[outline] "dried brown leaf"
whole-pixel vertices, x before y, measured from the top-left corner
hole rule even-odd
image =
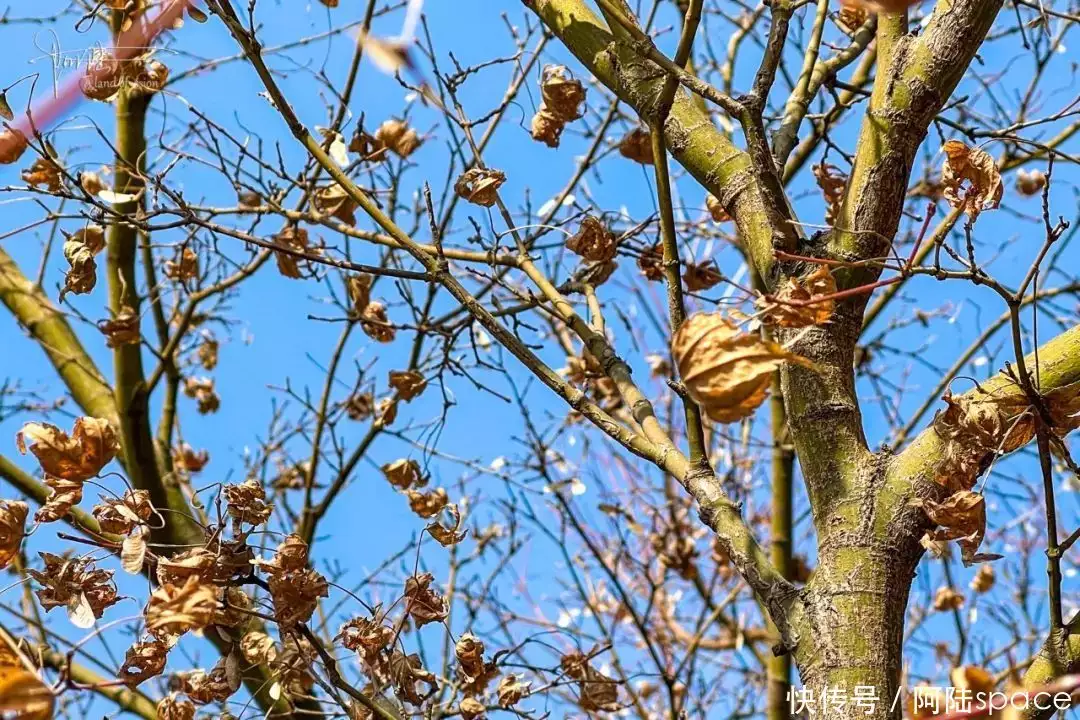
[[[748,416],[763,402],[767,394],[773,372],[787,361],[809,366],[809,362],[774,343],[762,340],[759,336],[741,333],[735,325],[720,313],[698,313],[687,319],[672,339],[672,352],[682,381],[690,395],[715,422],[733,422]]]

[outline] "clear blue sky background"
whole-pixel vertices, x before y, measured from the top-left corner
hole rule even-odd
[[[286,380],[317,395],[339,325],[308,320],[309,315],[328,315],[326,285],[284,279],[268,264],[233,301],[231,316],[241,320],[222,347],[219,367],[213,373],[222,402],[216,415],[197,416],[193,401],[182,399],[184,435],[192,446],[209,450],[212,460],[200,481],[242,480],[244,454],[264,435],[273,397]],[[890,335],[888,343],[911,357],[879,355],[872,362],[890,365],[908,389],[898,409],[902,418],[918,406],[940,373],[931,366],[947,367],[1004,308],[991,292],[920,278],[908,284],[894,312],[907,313],[912,307],[948,309],[941,318]],[[268,103],[258,95],[263,88],[247,65],[232,62],[171,89],[184,97],[157,98],[154,109],[169,108],[168,124],[155,112],[150,126],[172,139],[189,119],[188,102],[240,136],[261,137],[269,154],[279,151],[292,173],[302,167],[303,156]],[[371,466],[361,466],[350,489],[320,528],[329,538],[319,555],[340,559],[349,570],[344,582],[358,579],[423,527]],[[537,208],[561,188],[587,142],[569,132],[557,153],[528,139],[527,127],[534,108],[524,94],[485,156],[509,176],[502,193],[516,205],[527,195]],[[537,21],[513,0],[429,0],[425,7],[443,71],[451,51],[463,66],[513,52],[502,13],[519,28]],[[447,388],[458,400],[440,440],[440,450],[487,465],[497,457],[521,452],[513,437],[521,428],[517,410],[458,382]],[[1002,209],[985,215],[976,227],[979,253],[1000,280],[1015,283],[1042,242],[1038,200],[1021,198],[1008,186]],[[323,69],[340,84],[352,52],[352,38],[344,34],[274,58],[271,66],[289,74],[281,83],[308,127],[326,123],[324,100],[310,74]],[[360,18],[364,2],[345,0],[330,14],[318,3],[262,1],[259,13],[263,46],[271,47]],[[597,210],[616,212],[625,207],[638,220],[654,210],[649,173],[613,154],[584,184]],[[0,38],[7,60],[0,82],[6,85],[29,73],[38,73],[37,97],[51,91],[50,29],[18,24],[0,27]],[[0,374],[52,399],[62,392],[41,352],[26,341],[10,317],[0,317]],[[108,105],[85,103],[56,131],[52,141],[71,164],[94,168],[111,160],[107,150],[89,128],[93,120],[109,135],[113,126]],[[407,91],[365,62],[351,110],[365,114],[369,128],[405,109]],[[447,171],[446,131],[436,113],[411,103],[411,123],[434,135],[413,158],[421,168],[406,175],[408,189],[427,178],[438,188]],[[540,543],[525,555],[521,571],[550,619],[558,613],[561,588],[551,581],[561,561],[550,546]],[[1015,39],[996,44],[981,55],[986,73],[1010,64],[1010,74],[994,84],[1006,106],[1030,75],[1031,61]],[[173,48],[203,58],[233,55],[237,49],[219,22],[188,24],[168,42]],[[171,176],[190,201],[230,203],[233,195],[215,174],[187,164]],[[483,71],[463,92],[467,109],[476,116],[488,110],[506,87],[509,65]],[[990,479],[1006,497],[991,497],[991,530],[1039,508],[1005,480]],[[387,370],[404,361],[404,342],[387,350],[355,332],[345,357],[362,365],[378,353],[380,390]],[[0,233],[41,217],[41,209],[29,195],[9,191],[0,196]],[[47,230],[43,226],[2,240],[29,275],[35,273]],[[1053,212],[1070,218],[1077,211],[1076,167],[1060,163],[1052,199]],[[805,223],[823,223],[822,201],[808,172],[791,187],[796,207]],[[71,17],[54,26],[61,49],[75,52],[107,39],[104,25],[78,35]],[[1012,355],[1000,333],[961,375],[985,378]],[[873,444],[885,441],[889,429],[875,400],[882,388],[863,383],[867,432]],[[1048,111],[1076,96],[1065,59],[1044,86]],[[582,461],[578,476],[603,475],[605,468],[583,454],[580,430],[563,435],[561,451]],[[71,304],[92,321],[107,316],[104,281],[91,295],[70,297]],[[697,218],[703,212],[704,190],[684,177],[676,188],[686,217]],[[14,432],[31,417],[17,415],[0,422],[0,452],[14,457]],[[645,323],[633,297],[610,284],[603,289],[633,322]],[[85,344],[106,369],[111,361],[103,337],[89,324],[81,329]],[[491,498],[508,492],[497,478],[470,473],[470,489]],[[55,298],[64,266],[58,244],[49,259],[45,288]],[[379,464],[411,452],[394,439],[383,439],[371,455]],[[403,415],[426,419],[439,413],[438,393],[430,392]],[[542,387],[531,388],[529,405],[537,414],[562,410]],[[912,602],[924,602],[936,587],[936,563],[921,573]],[[717,247],[695,249],[699,260],[714,254],[729,275],[737,271],[734,252]],[[449,486],[463,475],[459,465],[432,462],[435,482]],[[1070,531],[1077,519],[1075,493],[1061,492],[1062,528]],[[985,112],[989,106],[979,85],[967,82],[958,93],[971,95],[970,106]],[[932,128],[924,146],[926,163],[938,167],[940,138]],[[739,88],[756,65],[758,51],[750,45],[739,66]],[[376,32],[392,36],[400,26],[400,12],[379,20]],[[17,113],[25,107],[29,86],[24,81],[9,96]],[[1031,457],[1003,464],[1002,472],[1033,473]],[[18,166],[0,168],[0,186],[19,186]],[[167,52],[160,56],[175,73],[193,61]],[[439,568],[443,550],[425,545],[424,562]],[[570,61],[555,43],[550,43],[543,62]],[[46,14],[67,4],[53,0],[35,3],[34,14]],[[579,501],[588,516],[599,499],[593,487]],[[627,355],[640,377],[648,375],[643,353]],[[1063,254],[1062,267],[1077,267],[1078,251],[1072,246]],[[222,247],[236,258],[242,255],[238,241],[221,238]],[[376,252],[355,244],[357,261],[374,261]],[[30,547],[47,547],[52,528],[44,528]],[[850,150],[854,122],[835,137]],[[1043,339],[1057,330],[1045,315],[1039,320]],[[957,583],[965,586],[973,571],[954,566]],[[595,112],[607,105],[593,89],[589,107]],[[366,426],[357,424],[345,441],[359,439]],[[1000,15],[999,28],[1014,22],[1011,10]],[[472,231],[459,212],[458,236]],[[545,355],[553,366],[562,366],[561,352]],[[948,633],[948,618],[927,626]],[[504,378],[491,378],[497,390],[509,392]],[[626,260],[620,272],[629,279],[636,269]],[[665,10],[656,26],[669,26],[673,16]],[[11,9],[15,18],[29,11],[20,2]],[[174,232],[155,241],[173,243],[182,237]],[[265,237],[278,228],[265,223],[258,229]],[[1075,311],[1076,298],[1065,298],[1060,305]],[[1009,553],[990,539],[987,551]],[[722,48],[727,29],[710,40]],[[31,459],[17,459],[27,470],[37,470]],[[517,382],[526,376],[509,360]],[[663,349],[654,333],[649,350]],[[1074,582],[1070,575],[1065,584],[1071,600]],[[420,62],[425,76],[433,75],[428,63]],[[88,490],[85,508],[96,499]],[[470,212],[486,226],[482,212]]]

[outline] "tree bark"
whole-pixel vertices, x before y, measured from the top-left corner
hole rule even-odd
[[[903,716],[904,697],[901,693],[902,645],[908,593],[921,550],[917,541],[898,543],[874,543],[862,546],[833,545],[823,556],[807,588],[805,624],[795,656],[803,684],[806,717],[833,720],[898,720]]]

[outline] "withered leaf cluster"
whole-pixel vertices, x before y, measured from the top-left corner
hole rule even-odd
[[[189,376],[184,379],[183,391],[186,396],[196,400],[198,412],[202,414],[210,414],[216,412],[220,406],[220,398],[216,392],[214,380],[208,377]]]
[[[267,575],[276,618],[280,627],[287,629],[310,619],[320,599],[329,596],[329,585],[322,575],[308,566],[308,546],[299,536],[292,534],[285,538],[270,561],[260,563],[260,567]]]
[[[261,483],[256,478],[247,478],[244,482],[237,484],[230,484],[225,486],[222,492],[227,504],[227,512],[236,522],[253,525],[260,525],[268,521],[273,511],[273,505],[267,502],[265,491]]]
[[[45,567],[41,570],[30,568],[26,572],[42,586],[35,592],[43,608],[47,611],[57,607],[65,607],[73,624],[81,628],[91,627],[96,619],[100,619],[107,608],[119,601],[112,571],[96,568],[92,559],[77,557],[64,557],[46,552],[40,552]]]
[[[541,83],[542,102],[531,123],[531,134],[534,139],[544,143],[550,147],[558,147],[561,135],[566,124],[583,116],[586,90],[579,80],[572,78],[568,69],[561,65],[548,65],[543,69]]]

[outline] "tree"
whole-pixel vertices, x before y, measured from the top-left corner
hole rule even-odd
[[[20,352],[49,361],[62,396],[41,390],[25,367],[5,385],[1,419],[20,428],[0,467],[14,494],[0,509],[3,560],[23,581],[21,612],[6,608],[3,700],[24,718],[86,713],[76,687],[141,717],[329,715],[378,718],[623,713],[640,717],[743,716],[841,718],[930,717],[944,711],[924,682],[984,695],[993,688],[1072,693],[1080,663],[1080,628],[1064,585],[1080,517],[1059,498],[1080,480],[1067,435],[1080,424],[1080,347],[1074,226],[1057,208],[1075,209],[1077,93],[1052,85],[1072,61],[1064,40],[1079,18],[1076,3],[981,0],[870,3],[532,0],[506,9],[505,40],[475,40],[500,22],[494,5],[447,9],[414,1],[291,8],[265,2],[73,2],[4,21],[15,29],[109,26],[109,48],[44,93],[32,75],[8,86],[0,159],[22,173],[4,192],[22,203],[0,255],[0,298],[18,329]],[[246,319],[287,326],[288,318],[245,317],[233,305],[282,293],[319,300],[265,357],[307,352],[320,373],[257,391],[271,409],[262,432],[251,426],[261,409],[230,407],[219,356]],[[362,575],[340,528],[357,533],[357,519],[399,531],[401,544]],[[187,444],[206,425],[205,440],[257,445],[232,462]],[[117,564],[130,575],[139,610],[124,617],[115,575]],[[987,325],[958,311],[991,297],[996,319]],[[953,327],[954,338],[975,333],[964,352],[924,336]],[[1057,709],[1028,703],[1009,717],[1050,717]],[[61,606],[77,630],[45,622]],[[558,190],[536,210],[531,186]],[[104,493],[88,513],[82,500],[91,487]],[[130,644],[122,663],[110,653],[114,642]],[[404,112],[387,98],[409,92]]]

